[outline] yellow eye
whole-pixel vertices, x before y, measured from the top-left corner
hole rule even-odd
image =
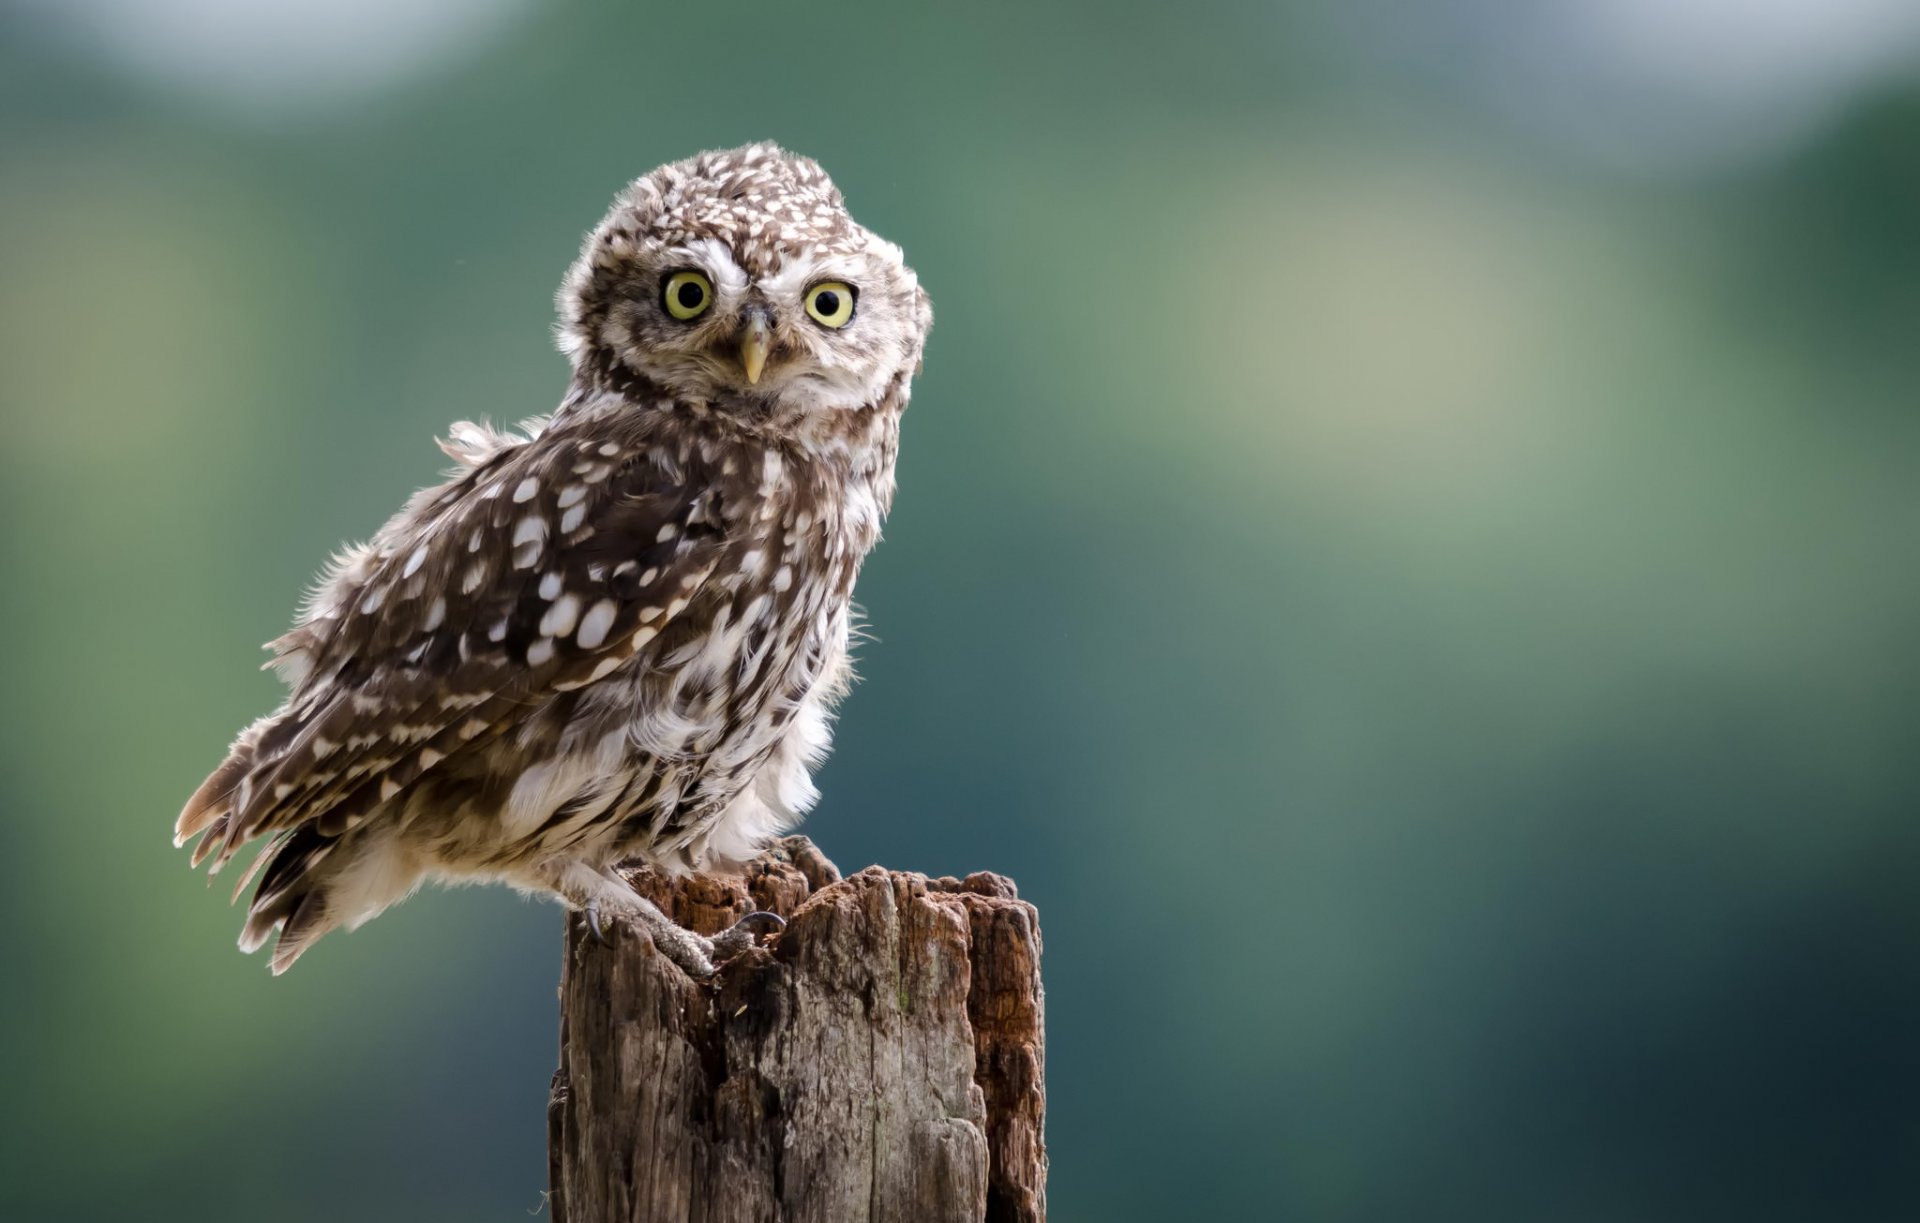
[[[807,312],[815,321],[829,328],[837,329],[845,326],[852,318],[855,302],[855,290],[848,284],[841,282],[822,282],[809,289],[806,294],[805,305]]]
[[[662,298],[665,309],[674,318],[685,321],[694,319],[708,309],[713,299],[712,284],[706,276],[696,270],[682,270],[672,274],[664,285]]]

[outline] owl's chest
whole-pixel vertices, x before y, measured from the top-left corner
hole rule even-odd
[[[658,854],[703,843],[732,803],[798,734],[837,682],[848,631],[851,572],[842,564],[780,564],[776,554],[763,572],[716,586],[686,612],[688,621],[702,626],[645,672],[626,693],[627,741],[635,748],[630,760],[637,779],[614,812],[619,817],[617,839],[628,848]]]
[[[834,520],[810,522],[804,512],[788,520],[768,519],[765,529],[748,533],[736,549],[735,580],[718,584],[703,647],[690,662],[689,683],[717,699],[715,728],[724,738],[741,738],[726,758],[757,756],[777,734],[789,710],[804,700],[823,677],[823,662],[843,637],[853,586],[864,551]]]
[[[674,761],[695,774],[725,774],[764,752],[794,705],[804,700],[815,684],[847,608],[863,549],[847,533],[838,515],[823,515],[812,505],[785,497],[744,503],[750,511],[728,525],[724,542],[702,587],[657,642],[650,664],[631,673],[621,712],[632,721],[632,741],[655,761]]]

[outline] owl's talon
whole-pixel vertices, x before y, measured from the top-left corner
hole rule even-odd
[[[744,916],[731,927],[711,940],[712,955],[716,961],[729,959],[750,948],[759,945],[760,936],[777,934],[787,926],[785,919],[770,911],[755,911]]]
[[[602,928],[599,905],[597,901],[591,901],[585,906],[584,913],[590,932],[595,941],[603,946],[611,946],[612,942],[607,936]]]

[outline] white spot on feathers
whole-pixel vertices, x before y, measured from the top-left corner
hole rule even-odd
[[[542,635],[549,638],[566,636],[573,631],[580,612],[580,600],[576,596],[569,594],[559,598],[547,609],[539,623],[538,630]]]
[[[513,547],[513,564],[516,569],[532,568],[537,563],[542,555],[547,528],[545,521],[536,515],[528,515],[517,521],[511,542]]]
[[[626,660],[617,654],[603,657],[595,666],[587,678],[589,683],[601,680],[624,664]]]
[[[784,476],[784,461],[774,449],[769,448],[763,452],[763,464],[759,491],[763,496],[773,493]]]
[[[596,602],[581,619],[576,639],[579,646],[588,649],[596,648],[603,644],[617,616],[618,606],[613,600],[603,599]]]

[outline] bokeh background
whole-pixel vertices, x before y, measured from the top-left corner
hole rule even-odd
[[[516,1220],[540,1210],[561,915],[497,889],[428,895],[321,947],[281,981],[231,949],[239,919],[167,843],[177,805],[277,687],[253,667],[329,548],[364,534],[444,464],[428,439],[457,417],[515,420],[553,405],[565,373],[547,338],[551,294],[581,235],[626,178],[697,149],[770,136],[823,160],[866,223],[906,246],[940,318],[907,422],[898,510],[860,588],[876,630],[808,831],[843,865],[1009,872],[1044,913],[1055,1219],[1892,1220],[1920,1215],[1920,659],[1920,421],[1920,10],[1907,0],[1329,0],[1225,4],[679,5],[491,0],[15,0],[0,9],[0,357],[6,549],[0,799],[0,1217],[69,1220]]]

